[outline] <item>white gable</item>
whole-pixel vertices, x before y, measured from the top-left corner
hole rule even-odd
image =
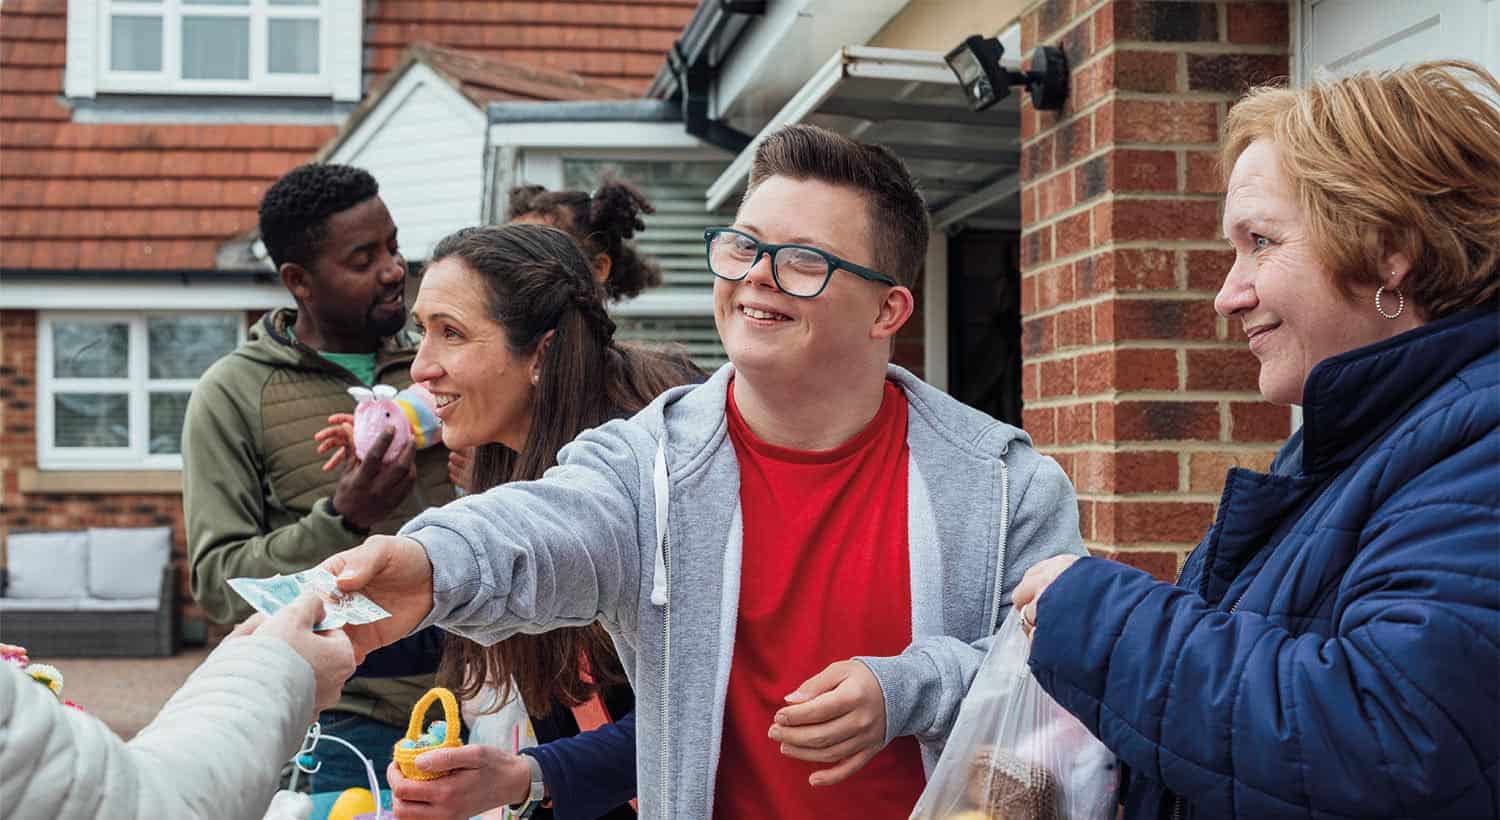
[[[413,64],[369,114],[328,157],[328,161],[354,165],[368,170],[379,181],[381,197],[389,208],[398,229],[403,252],[409,260],[425,260],[432,246],[450,231],[480,223],[486,117],[482,111],[425,64]]]

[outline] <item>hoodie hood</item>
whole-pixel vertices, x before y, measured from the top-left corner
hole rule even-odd
[[[319,372],[344,372],[341,368],[319,355],[317,351],[293,337],[291,329],[298,315],[296,309],[282,308],[266,314],[249,329],[246,343],[240,346],[233,354],[261,364]],[[418,340],[415,334],[404,328],[397,333],[384,339],[376,352],[376,382],[388,367],[395,365],[409,366],[415,355]]]

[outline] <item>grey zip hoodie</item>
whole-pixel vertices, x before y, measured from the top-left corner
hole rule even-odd
[[[426,511],[401,530],[424,546],[433,565],[434,607],[427,621],[487,645],[518,633],[600,622],[611,632],[637,694],[637,784],[643,817],[710,818],[739,597],[741,538],[738,462],[727,431],[725,406],[732,365],[725,365],[704,385],[671,389],[634,417],[587,431],[559,453],[559,464],[539,481],[512,483]],[[860,657],[878,679],[885,698],[887,738],[916,735],[930,771],[1016,583],[1031,564],[1055,554],[1083,554],[1073,489],[1056,462],[1033,451],[1027,434],[962,404],[893,365],[888,373],[908,397],[909,531],[913,643],[897,657]]]

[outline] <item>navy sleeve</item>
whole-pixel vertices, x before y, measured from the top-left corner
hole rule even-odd
[[[441,658],[444,639],[444,632],[436,627],[429,627],[392,644],[370,653],[355,670],[354,677],[372,678],[397,677],[431,674],[437,671]]]
[[[592,820],[633,799],[636,794],[635,712],[631,711],[619,720],[594,730],[522,750],[538,760],[553,804],[553,816],[559,820]]]
[[[1124,565],[1101,559],[1081,559],[1056,579],[1039,601],[1038,633],[1029,662],[1040,684],[1136,772],[1187,798],[1206,817],[1367,816],[1374,806],[1382,816],[1469,816],[1464,808],[1492,798],[1485,784],[1500,749],[1500,675],[1496,663],[1500,621],[1495,592],[1500,581],[1495,534],[1500,527],[1497,505],[1433,502],[1377,514],[1364,531],[1359,559],[1343,581],[1335,635],[1293,635],[1257,613],[1219,611],[1197,596]]]

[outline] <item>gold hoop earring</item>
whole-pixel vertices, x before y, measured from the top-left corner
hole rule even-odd
[[[1375,295],[1375,305],[1379,314],[1389,320],[1394,320],[1398,318],[1404,310],[1405,304],[1404,294],[1398,289],[1393,292],[1399,297],[1398,306],[1394,313],[1388,313],[1383,309],[1382,302],[1382,296],[1386,288],[1382,285],[1377,291]]]

